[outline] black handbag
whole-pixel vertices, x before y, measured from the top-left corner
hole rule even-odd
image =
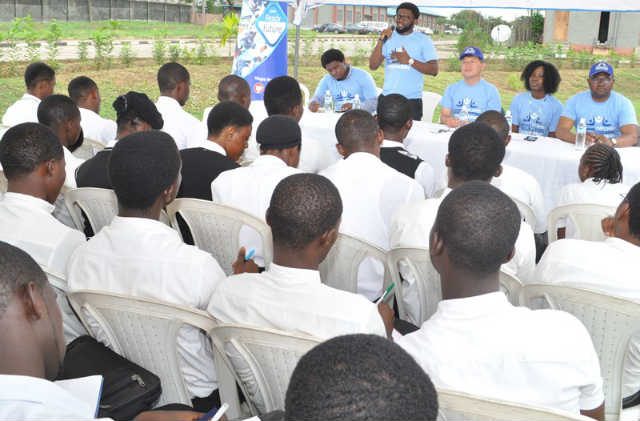
[[[161,383],[159,377],[147,370],[123,357],[88,335],[84,335],[77,338],[68,345],[61,372],[57,380],[78,378],[93,375],[103,375],[103,384],[98,417],[112,418],[117,421],[131,420],[141,412],[152,408],[161,395]]]

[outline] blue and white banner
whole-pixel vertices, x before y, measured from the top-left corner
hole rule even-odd
[[[287,3],[283,2],[260,0],[243,0],[238,33],[238,40],[235,52],[232,73],[245,78],[251,87],[252,95],[252,100],[262,100],[265,86],[273,78],[287,74]]]

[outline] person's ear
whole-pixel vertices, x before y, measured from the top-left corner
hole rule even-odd
[[[448,152],[445,157],[445,166],[447,167],[451,167],[452,165],[451,166],[451,162]]]
[[[509,145],[508,144],[510,143],[512,137],[510,133],[507,137],[506,141],[505,142],[505,147]],[[511,131],[511,128],[510,129]]]
[[[515,255],[515,248],[512,248],[511,250],[505,259],[504,261],[503,259],[503,264],[505,264],[512,260]]]
[[[265,213],[265,220],[268,226],[271,227],[271,209],[272,208],[268,207]]]
[[[223,128],[221,137],[223,141],[225,141],[232,138],[235,132],[235,127],[232,125],[231,125],[224,128]]]
[[[320,242],[321,246],[325,247],[329,250],[333,245],[337,239],[339,233],[338,226],[335,226],[330,229],[322,234],[321,234],[320,238]]]
[[[429,244],[429,252],[432,257],[442,255],[444,251],[444,243],[442,240],[442,238],[436,229],[432,228],[430,233]]]
[[[48,312],[44,300],[42,288],[37,285],[32,281],[20,288],[17,292],[19,298],[22,304],[26,318],[31,321],[39,320]]]
[[[180,174],[176,179],[168,188],[163,191],[163,198],[164,204],[165,206],[171,203],[176,197],[180,186],[181,180]]]
[[[494,175],[495,178],[499,177],[502,173],[503,172],[503,168],[500,164],[496,171]]]
[[[377,131],[376,140],[376,145],[379,146],[383,143],[384,139],[384,132],[380,129],[378,127]]]
[[[413,124],[413,120],[411,119],[410,119],[405,123],[405,127],[407,131],[407,132],[411,130]]]
[[[336,148],[339,154],[344,158],[347,156],[347,152],[345,148],[341,144],[337,143],[336,146]]]

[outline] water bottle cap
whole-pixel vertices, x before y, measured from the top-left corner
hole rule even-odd
[[[586,119],[583,117],[582,116],[579,120],[579,123],[586,123]]]

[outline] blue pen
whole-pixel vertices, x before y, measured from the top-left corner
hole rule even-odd
[[[255,250],[256,249],[252,248],[245,254],[244,260],[247,261],[251,260],[255,254]]]

